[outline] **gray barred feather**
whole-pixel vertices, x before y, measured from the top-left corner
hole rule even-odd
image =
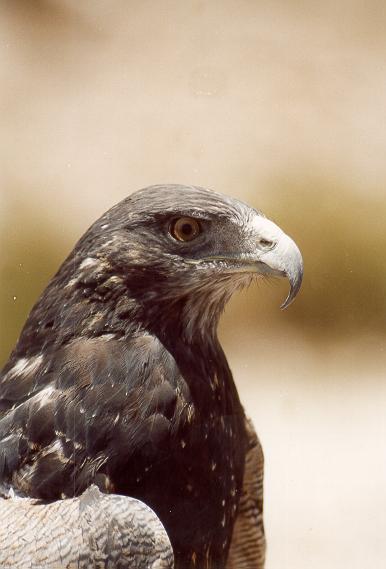
[[[174,567],[172,548],[165,530],[159,519],[151,509],[139,500],[123,496],[103,494],[93,485],[78,498],[57,501],[50,504],[43,504],[29,498],[0,499],[0,515],[2,522],[0,526],[0,568],[5,569],[78,569],[101,568],[170,569]]]
[[[239,504],[238,515],[235,524],[226,569],[264,569],[265,555],[266,546],[263,519],[263,493],[264,459],[262,448],[251,420],[247,420],[247,431],[249,442],[246,458],[244,475],[243,492]]]

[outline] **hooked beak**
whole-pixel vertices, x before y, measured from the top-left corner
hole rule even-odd
[[[279,233],[275,241],[275,246],[270,250],[260,254],[261,272],[264,274],[276,276],[286,276],[290,284],[290,290],[285,300],[282,304],[280,308],[285,309],[293,302],[301,286],[303,277],[303,262],[301,253],[295,242],[283,232],[279,229]]]
[[[256,215],[251,224],[251,232],[246,246],[247,252],[244,250],[240,255],[230,254],[223,254],[207,257],[203,259],[185,259],[187,263],[198,265],[209,262],[218,261],[229,263],[228,270],[237,273],[243,272],[252,273],[268,276],[287,277],[290,284],[290,290],[285,301],[279,306],[282,310],[286,309],[294,300],[302,284],[303,272],[303,262],[301,253],[295,242],[287,235],[272,221],[260,215]]]
[[[285,264],[284,272],[288,279],[290,284],[290,290],[285,300],[280,307],[283,311],[292,303],[300,289],[303,277],[303,262],[301,254],[295,242],[288,238],[291,242],[292,245],[288,252],[287,261]]]

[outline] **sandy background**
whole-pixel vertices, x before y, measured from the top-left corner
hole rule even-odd
[[[4,362],[36,297],[79,236],[99,214],[134,190],[153,183],[176,182],[207,186],[242,199],[264,211],[294,237],[303,251],[306,271],[303,289],[295,304],[282,314],[278,308],[286,292],[286,283],[250,290],[233,300],[221,324],[221,334],[243,398],[264,443],[266,458],[266,518],[269,547],[267,569],[383,569],[386,560],[385,349],[386,282],[385,227],[386,203],[386,3],[374,0],[260,2],[251,0],[134,2],[127,0],[2,0],[0,6],[0,360]]]

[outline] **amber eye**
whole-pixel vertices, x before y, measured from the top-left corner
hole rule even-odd
[[[201,232],[201,228],[199,223],[196,219],[187,217],[182,217],[173,221],[171,225],[169,230],[171,235],[178,241],[187,242],[192,240],[196,238]]]

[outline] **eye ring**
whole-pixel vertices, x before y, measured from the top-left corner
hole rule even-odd
[[[199,236],[202,230],[200,223],[196,219],[189,217],[182,217],[180,218],[174,219],[170,225],[169,230],[170,235],[176,240],[182,242],[188,242],[193,240]]]

